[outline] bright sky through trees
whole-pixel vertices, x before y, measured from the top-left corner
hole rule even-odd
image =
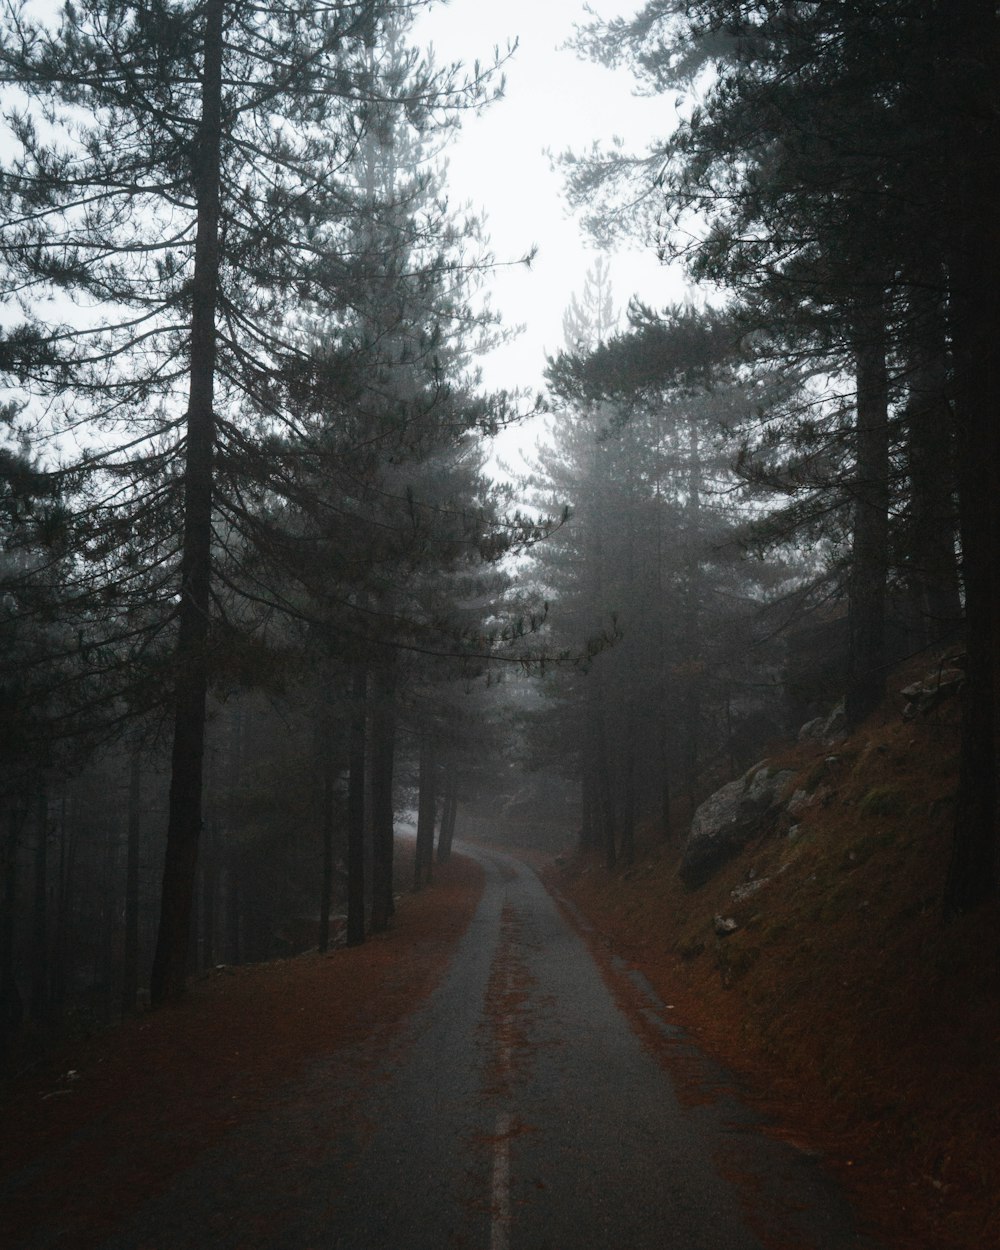
[[[581,289],[593,248],[564,205],[561,174],[552,168],[550,157],[570,148],[582,153],[595,142],[621,135],[627,149],[642,150],[648,137],[668,131],[672,123],[665,100],[636,97],[632,75],[580,60],[565,44],[575,26],[588,20],[583,0],[452,0],[435,6],[415,25],[414,40],[433,45],[439,60],[487,60],[494,46],[517,41],[518,47],[508,66],[506,96],[479,117],[466,119],[461,136],[448,148],[450,189],[454,203],[469,201],[486,211],[488,230],[498,258],[518,258],[535,244],[539,250],[530,270],[519,266],[496,273],[492,299],[507,323],[525,325],[524,334],[483,361],[485,381],[492,386],[540,386],[545,354],[557,351],[562,345],[562,315],[573,292]],[[620,252],[610,260],[617,304],[623,307],[632,293],[655,305],[684,298],[684,279],[660,266],[653,250]],[[638,0],[598,0],[589,7],[602,17],[634,14]]]

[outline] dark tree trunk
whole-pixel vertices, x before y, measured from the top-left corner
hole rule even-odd
[[[694,809],[699,787],[699,760],[701,747],[702,693],[701,663],[702,649],[701,627],[702,617],[702,581],[701,558],[703,522],[701,500],[704,487],[700,441],[697,427],[692,420],[689,427],[688,497],[685,508],[686,551],[682,633],[684,674],[681,679],[680,716],[683,740],[681,745],[685,787],[690,808]]]
[[[208,664],[211,565],[211,536],[215,423],[213,404],[216,361],[216,313],[220,267],[219,247],[223,28],[224,0],[206,0],[201,128],[193,159],[197,204],[197,227],[191,295],[190,384],[184,478],[184,512],[177,644],[175,654],[175,707],[168,822],[159,926],[151,980],[151,999],[156,1004],[183,994],[187,969],[201,819]]]
[[[335,789],[333,764],[334,749],[330,681],[328,677],[323,682],[316,709],[314,767],[319,780],[319,818],[321,863],[318,946],[319,952],[324,953],[330,948],[330,922],[334,874]]]
[[[139,984],[138,968],[139,946],[139,866],[141,823],[141,757],[138,749],[133,749],[130,761],[127,824],[124,940],[121,1005],[124,1013],[129,1014],[136,1010]]]
[[[1000,176],[1000,142],[995,114],[1000,27],[992,0],[972,0],[942,16],[941,39],[952,69],[960,66],[959,97],[951,106],[954,170],[950,188],[954,200],[950,223],[952,293],[950,307],[955,375],[955,408],[967,656],[963,710],[960,779],[952,853],[943,901],[947,915],[967,912],[996,895],[998,862],[997,765],[1000,665],[1000,381],[996,348],[1000,337],[1000,243],[996,227],[995,187]]]
[[[629,728],[626,744],[626,756],[622,769],[622,782],[621,855],[625,865],[632,865],[635,860],[636,790],[635,775],[636,728],[633,722]]]
[[[365,779],[367,700],[367,666],[359,660],[354,666],[351,705],[347,818],[347,945],[352,946],[363,943],[365,936]]]
[[[372,818],[373,839],[372,930],[377,933],[385,930],[394,911],[393,895],[394,823],[393,783],[395,744],[395,679],[391,660],[377,671],[373,701],[371,730]]]
[[[657,511],[656,544],[657,576],[657,596],[656,600],[657,622],[657,746],[659,781],[659,814],[662,836],[666,839],[670,833],[671,811],[669,687],[667,668],[667,644],[665,622],[666,615],[669,610],[664,579],[664,509],[660,499],[661,488],[658,480],[656,486]]]
[[[617,849],[613,771],[608,747],[602,689],[598,685],[593,710],[594,758],[601,841],[606,866],[610,872],[617,864]]]
[[[431,882],[437,801],[437,775],[436,754],[432,737],[425,731],[421,738],[419,754],[419,783],[418,816],[414,876],[414,889],[419,890],[421,886]]]
[[[884,696],[886,676],[885,603],[888,562],[888,471],[889,449],[888,426],[888,393],[884,317],[878,308],[867,317],[856,348],[857,382],[856,455],[852,557],[849,585],[848,621],[849,629],[848,679],[844,710],[850,726],[856,727],[880,704]]]
[[[241,935],[241,906],[240,859],[238,851],[229,835],[236,825],[237,806],[236,801],[242,781],[244,717],[240,702],[236,700],[230,726],[230,744],[228,761],[226,823],[227,837],[225,847],[219,850],[224,875],[225,913],[225,957],[231,964],[239,964],[242,958]]]
[[[321,852],[322,856],[319,930],[318,945],[320,952],[325,952],[329,949],[330,933],[330,922],[334,869],[334,781],[329,753],[324,752],[322,757],[321,832]]]
[[[221,830],[218,815],[213,812],[205,828],[205,842],[202,855],[202,905],[201,909],[202,927],[201,959],[203,968],[213,968],[216,961],[216,903],[218,888],[218,867],[219,847]]]
[[[437,859],[440,864],[450,859],[457,816],[458,794],[458,777],[454,766],[448,766],[445,776],[444,801],[438,843]]]
[[[917,646],[931,645],[956,634],[962,615],[956,546],[955,473],[954,433],[948,391],[946,329],[940,294],[929,282],[916,291],[911,302],[913,328],[907,414],[908,462],[911,491],[909,549],[912,572],[911,578],[919,627]]]
[[[36,1021],[43,1021],[48,1014],[49,1002],[48,881],[48,839],[49,813],[48,790],[43,781],[36,800],[36,839],[34,869],[34,893],[31,980],[31,1016]]]
[[[237,965],[242,961],[243,947],[241,936],[242,893],[239,858],[236,850],[230,847],[227,858],[226,887],[226,957],[231,964]]]
[[[51,994],[54,1007],[61,1008],[65,1001],[68,981],[71,944],[70,935],[70,902],[76,852],[77,835],[76,820],[69,817],[74,805],[69,804],[64,790],[60,805],[60,846],[54,943],[53,972],[51,983]]]
[[[14,941],[18,886],[18,851],[24,814],[13,807],[8,812],[3,844],[2,870],[3,874],[3,906],[0,912],[0,1046],[21,1027],[23,1015],[23,1004],[16,978],[14,951]]]

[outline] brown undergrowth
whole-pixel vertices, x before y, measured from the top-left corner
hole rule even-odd
[[[696,1039],[738,1074],[774,1118],[775,1132],[821,1153],[846,1182],[886,1243],[901,1250],[961,1250],[1000,1245],[1000,913],[997,907],[945,926],[941,907],[957,768],[957,703],[945,704],[925,719],[903,720],[898,699],[847,742],[832,746],[803,745],[773,753],[770,763],[797,772],[787,792],[804,789],[811,801],[793,818],[787,817],[699,890],[687,891],[678,880],[679,846],[653,844],[634,866],[611,873],[584,859],[554,870],[556,882],[622,956],[642,971]],[[724,937],[716,933],[715,916],[735,919],[740,927]],[[762,879],[766,883],[740,899],[741,887]]]
[[[6,1087],[0,1105],[0,1181],[7,1180],[0,1217],[0,1245],[29,1245],[40,1227],[47,1229],[45,1244],[80,1249],[98,1244],[130,1212],[170,1184],[171,1178],[236,1124],[253,1114],[308,1062],[387,1033],[424,1000],[442,976],[455,945],[470,920],[482,890],[483,870],[467,858],[458,857],[436,868],[433,887],[401,899],[392,930],[356,948],[216,971],[193,985],[185,1000],[53,1054],[44,1066]]]

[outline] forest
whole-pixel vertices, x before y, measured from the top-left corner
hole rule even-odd
[[[630,18],[588,19],[574,35],[579,55],[632,70],[639,88],[663,100],[664,138],[643,153],[616,146],[560,156],[568,204],[587,221],[597,258],[566,305],[564,347],[548,359],[545,396],[485,389],[476,361],[512,331],[490,309],[488,223],[448,200],[444,172],[449,135],[502,92],[505,58],[442,66],[409,40],[416,0],[251,5],[242,0],[77,0],[56,16],[7,0],[0,23],[5,136],[0,167],[0,490],[0,1038],[96,1026],[180,997],[194,972],[363,941],[390,926],[399,893],[426,886],[456,837],[504,815],[548,847],[561,836],[611,867],[633,863],[640,841],[681,839],[699,803],[809,721],[837,714],[849,733],[879,709],[896,666],[945,652],[962,673],[960,748],[942,924],[997,897],[998,561],[997,341],[1000,264],[993,195],[998,179],[997,10],[984,0],[802,3],[652,0]],[[601,247],[624,237],[684,266],[700,299],[675,307],[615,306]],[[533,415],[544,425],[523,472],[497,469],[491,440]],[[395,863],[394,829],[412,825],[414,851]]]

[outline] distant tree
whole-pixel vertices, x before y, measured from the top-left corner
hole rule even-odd
[[[667,833],[678,792],[689,806],[698,791],[701,771],[732,738],[733,719],[767,702],[766,695],[752,696],[746,670],[756,654],[759,671],[768,662],[754,641],[755,621],[774,588],[791,578],[780,561],[767,571],[739,560],[739,513],[728,503],[738,486],[728,465],[726,432],[748,405],[732,321],[720,314],[676,308],[658,316],[633,306],[630,328],[585,354],[564,353],[551,361],[547,375],[558,411],[551,446],[538,456],[531,481],[546,500],[557,493],[571,502],[571,522],[535,554],[532,571],[553,604],[548,628],[590,649],[587,677],[574,682],[557,672],[548,681],[558,743],[572,744],[567,755],[582,784],[583,844],[602,849],[608,863],[633,857],[637,825],[643,818]]]

